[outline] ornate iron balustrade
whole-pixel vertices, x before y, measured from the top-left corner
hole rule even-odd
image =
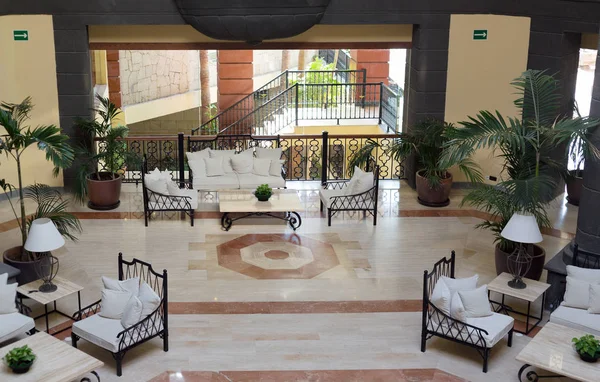
[[[235,150],[239,152],[252,147],[281,147],[283,151],[282,158],[287,180],[310,181],[344,180],[351,177],[350,161],[353,155],[371,139],[380,143],[381,147],[374,149],[373,154],[379,168],[379,179],[402,179],[406,177],[404,163],[388,155],[387,149],[392,143],[396,136],[392,134],[342,135],[332,135],[324,132],[319,135],[240,135],[226,134],[213,136],[203,135],[177,135],[128,137],[124,139],[124,147],[142,157],[146,155],[149,170],[157,167],[161,170],[169,170],[175,180],[182,181],[189,178],[189,174],[185,152],[189,151],[193,152],[209,148],[216,150]],[[139,167],[124,165],[122,169],[125,183],[139,183],[142,179]],[[99,140],[98,145],[101,150],[102,144]]]

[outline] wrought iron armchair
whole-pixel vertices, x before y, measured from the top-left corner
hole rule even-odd
[[[422,330],[421,341],[421,351],[426,352],[426,341],[435,336],[466,345],[476,349],[483,359],[483,372],[486,373],[488,369],[488,361],[491,349],[488,345],[486,338],[490,333],[486,330],[455,319],[441,311],[429,300],[437,282],[442,275],[450,278],[454,278],[455,265],[455,252],[452,250],[450,260],[445,257],[435,263],[431,272],[424,270],[423,287]],[[508,333],[508,346],[512,347],[513,327]]]
[[[375,226],[377,222],[377,211],[379,187],[379,166],[375,164],[373,172],[374,177],[373,186],[368,190],[362,193],[349,195],[345,195],[341,192],[330,195],[324,192],[320,191],[320,211],[323,212],[324,208],[327,207],[328,226],[331,226],[331,220],[334,215],[339,212],[350,211],[362,211],[366,215],[367,212],[373,216],[373,225]],[[342,191],[348,186],[349,180],[336,180],[332,181],[328,181],[324,183],[324,190],[335,190]]]
[[[151,264],[135,258],[131,261],[123,260],[122,253],[118,255],[118,279],[123,280],[139,276],[141,282],[145,282],[158,294],[161,299],[159,306],[145,318],[136,324],[116,334],[116,351],[107,350],[111,353],[116,362],[117,376],[122,376],[122,361],[126,352],[139,345],[156,337],[163,338],[163,349],[166,353],[169,349],[168,338],[168,314],[167,271],[163,270],[162,274],[154,271]],[[87,319],[101,311],[101,299],[74,313],[73,319],[76,323]],[[77,341],[82,337],[72,332],[71,337],[73,346],[77,348]]]
[[[154,212],[165,211],[173,212],[174,211],[180,211],[190,216],[191,226],[194,226],[194,202],[192,196],[185,196],[167,195],[153,191],[147,188],[145,182],[145,175],[148,171],[146,157],[144,157],[141,174],[142,178],[143,196],[144,212],[145,226],[148,227],[148,222]],[[181,188],[192,189],[191,183],[187,182],[178,182]]]

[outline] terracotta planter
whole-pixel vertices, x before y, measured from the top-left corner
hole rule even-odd
[[[432,207],[443,207],[449,205],[450,202],[449,197],[452,185],[452,175],[447,171],[447,178],[441,180],[441,184],[437,188],[432,188],[428,180],[422,176],[424,170],[419,170],[416,175],[416,187],[418,195],[418,200],[420,204]]]
[[[541,277],[545,263],[545,250],[541,247],[534,244],[533,249],[534,252],[531,267],[524,277],[535,280],[539,280]],[[499,275],[504,272],[509,273],[507,262],[509,257],[512,254],[502,251],[497,244],[495,247],[495,262],[497,274]]]
[[[579,177],[575,176],[575,171],[571,170],[566,180],[567,192],[567,199],[570,204],[578,206],[580,199],[583,186],[583,177]]]
[[[99,172],[101,180],[97,179],[95,174],[88,176],[87,180],[88,196],[89,198],[88,207],[97,210],[109,210],[117,208],[120,204],[120,197],[122,180],[122,176],[118,174],[114,174],[116,179],[112,179],[112,175],[107,172]]]
[[[10,248],[3,253],[3,261],[4,263],[20,270],[21,273],[17,277],[17,283],[20,285],[26,284],[39,278],[35,269],[36,268],[36,264],[41,262],[43,260],[31,261],[23,261],[22,259],[23,247],[21,246]]]

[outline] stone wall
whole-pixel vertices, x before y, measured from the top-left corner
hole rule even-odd
[[[282,51],[280,50],[255,50],[253,59],[254,63],[254,76],[259,76],[267,74],[275,73],[274,78],[276,73],[281,71],[282,59],[281,61]],[[298,65],[298,50],[290,50],[289,57],[289,69],[296,69]],[[313,57],[313,56],[319,52],[316,50],[305,50],[305,64],[307,68]]]
[[[143,135],[165,135],[178,134],[179,132],[183,132],[189,134],[192,129],[199,126],[199,107],[186,110],[170,114],[136,123],[128,124],[130,131],[130,136]]]
[[[121,50],[119,54],[121,85],[121,97],[123,106],[145,102],[199,89],[199,56],[198,51],[149,51]]]

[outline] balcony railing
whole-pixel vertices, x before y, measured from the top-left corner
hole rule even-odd
[[[351,175],[350,160],[355,153],[363,147],[368,140],[374,140],[380,143],[381,147],[374,150],[373,155],[380,167],[380,179],[405,179],[404,162],[389,156],[386,150],[397,136],[393,134],[345,135],[331,135],[325,132],[319,135],[278,135],[262,136],[240,135],[220,135],[216,136],[179,134],[167,136],[138,136],[124,138],[123,149],[135,153],[140,157],[146,156],[149,169],[157,168],[170,171],[174,179],[179,180],[189,179],[186,151],[198,151],[208,147],[215,149],[242,151],[251,147],[282,147],[287,181],[324,181],[334,179],[349,179]],[[141,181],[140,167],[136,164],[124,164],[121,171],[124,175],[124,183],[136,183]],[[98,150],[103,150],[102,140],[97,140]],[[101,163],[100,170],[104,169]]]

